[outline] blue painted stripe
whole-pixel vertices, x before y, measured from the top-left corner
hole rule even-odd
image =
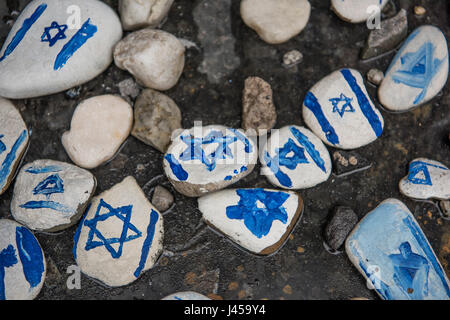
[[[431,263],[435,271],[439,277],[446,292],[448,298],[450,298],[450,290],[449,286],[447,282],[447,278],[442,268],[439,264],[428,242],[418,224],[414,221],[409,214],[403,221],[409,228],[411,230],[412,234],[419,244],[423,250],[428,259]]]
[[[147,235],[143,245],[142,252],[139,264],[137,269],[135,270],[134,275],[137,279],[139,277],[146,264],[150,249],[154,238],[155,230],[157,222],[159,219],[159,215],[156,211],[152,209],[151,212],[150,217],[150,221],[147,230]]]
[[[25,278],[30,285],[31,288],[38,286],[41,282],[45,267],[44,266],[44,257],[40,246],[37,240],[31,232],[27,228],[23,227],[16,227],[16,243],[17,247]]]
[[[90,19],[88,19],[82,26],[74,36],[67,42],[59,53],[55,61],[54,70],[57,70],[62,68],[78,49],[80,49],[98,30],[96,26],[90,23]]]
[[[307,136],[306,136],[302,133],[296,128],[294,127],[290,127],[291,132],[298,141],[298,142],[302,144],[312,159],[321,170],[326,173],[325,162],[320,155],[320,154],[315,148],[314,144],[311,143]]]
[[[168,161],[170,166],[173,173],[178,179],[179,181],[183,181],[187,180],[189,175],[184,169],[182,166],[176,159],[172,154],[167,154],[164,158]]]
[[[16,141],[0,167],[0,190],[5,186],[6,182],[7,179],[10,173],[11,168],[15,159],[16,159],[16,154],[22,144],[26,139],[28,135],[27,130],[23,130],[21,134]]]
[[[5,269],[13,266],[18,263],[16,252],[15,248],[10,244],[8,247],[0,251],[0,300],[6,300],[5,283],[4,284],[5,274]]]
[[[91,207],[92,202],[91,204],[90,202],[85,211],[85,212],[84,216],[79,225],[74,235],[73,241],[74,239],[74,245],[72,251],[75,261],[77,260],[77,256],[76,252],[82,228],[84,224],[84,222]]]
[[[21,27],[14,36],[10,43],[8,45],[2,57],[0,57],[0,62],[2,61],[13,52],[23,39],[27,33],[34,24],[40,17],[43,13],[46,10],[47,6],[46,4],[41,4],[34,12],[29,18],[25,19]]]
[[[322,108],[318,101],[318,100],[312,92],[308,92],[305,98],[304,105],[313,112],[323,131],[327,139],[331,144],[335,145],[339,145],[339,139],[334,129],[329,122],[323,113]]]
[[[37,174],[55,172],[59,172],[63,170],[58,166],[54,165],[50,165],[52,166],[38,167],[30,167],[27,169],[25,171],[32,174]]]
[[[30,201],[26,203],[19,206],[22,208],[29,209],[49,209],[65,213],[73,213],[72,209],[60,203],[55,202],[51,201]]]
[[[357,98],[359,106],[362,112],[368,121],[371,126],[377,137],[381,136],[383,129],[383,125],[380,119],[373,108],[369,100],[361,88],[358,84],[355,78],[352,74],[350,70],[344,68],[341,72],[345,79]]]

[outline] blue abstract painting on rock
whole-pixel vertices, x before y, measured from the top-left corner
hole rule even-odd
[[[450,300],[450,291],[449,282],[441,265],[427,239],[411,212],[403,203],[395,199],[388,199],[383,202],[374,210],[367,214],[350,235],[346,242],[346,251],[350,259],[371,285],[382,298],[388,300]]]

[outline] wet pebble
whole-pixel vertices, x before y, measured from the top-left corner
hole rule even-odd
[[[325,229],[325,240],[330,248],[336,251],[343,245],[348,235],[352,230],[358,221],[358,217],[354,211],[350,207],[339,206],[334,209],[333,215],[327,225]]]
[[[98,166],[110,159],[114,155],[130,133],[133,120],[133,111],[130,105],[126,101],[119,97],[111,95],[105,95],[86,99],[77,106],[72,118],[70,131],[65,132],[62,137],[62,143],[66,151],[73,162],[81,167],[90,169]]]
[[[163,212],[169,209],[172,205],[174,201],[174,198],[172,194],[165,188],[159,185],[154,189],[154,190],[151,202],[158,210],[158,211]]]
[[[136,79],[138,83],[150,88],[163,91],[172,88],[178,81],[183,71],[185,62],[185,47],[176,37],[169,33],[161,30],[155,30],[147,28],[131,33],[119,42],[116,46],[114,52],[114,59],[116,66],[131,73]]]
[[[174,1],[175,0],[119,0],[119,11],[121,18],[123,29],[128,31],[146,27],[150,27],[154,28],[159,26],[167,16],[170,9]]]

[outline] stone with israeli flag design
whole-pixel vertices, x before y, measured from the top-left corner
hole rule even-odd
[[[427,103],[437,95],[443,88],[447,82],[449,70],[449,60],[447,40],[441,30],[434,26],[426,25],[418,28],[410,34],[392,61],[380,86],[378,92],[378,96],[380,101],[383,106],[392,111],[400,112],[409,110],[417,106]]]
[[[111,287],[123,286],[133,282],[145,272],[154,266],[163,249],[163,217],[148,200],[134,178],[130,176],[108,190],[93,198],[75,234],[73,252],[75,260],[83,273]]]
[[[71,164],[47,159],[43,159],[34,161],[23,166],[20,171],[15,181],[13,197],[11,201],[11,212],[15,220],[25,225],[29,228],[37,231],[56,232],[67,228],[77,223],[83,214],[96,187],[96,178],[88,171]]]
[[[100,1],[94,0],[34,0],[27,5],[16,21],[0,51],[0,96],[16,99],[36,97],[47,95],[63,91],[82,84],[94,78],[104,71],[111,63],[113,58],[112,54],[114,46],[122,37],[122,29],[120,20],[112,8]]]
[[[46,274],[46,260],[42,249],[38,241],[30,230],[14,221],[6,219],[0,219],[0,300],[31,300],[37,297],[44,283]]]
[[[336,13],[338,17],[345,21],[353,23],[360,23],[365,22],[369,19],[374,17],[378,14],[381,14],[381,11],[384,7],[389,1],[387,0],[331,0],[331,6],[332,10]]]
[[[256,143],[240,129],[229,128],[219,125],[197,126],[190,129],[186,129],[175,135],[164,157],[163,163],[165,172],[169,180],[179,193],[192,197],[197,197],[210,192],[222,189],[236,182],[249,174],[253,170],[258,158],[258,149]]]
[[[5,192],[10,185],[17,168],[27,149],[29,141],[29,133],[26,125],[19,111],[10,100],[0,98],[0,195]]]
[[[384,127],[384,120],[381,114],[372,101],[366,89],[362,75],[357,70],[351,69],[342,69],[332,73],[321,80],[316,84],[307,92],[303,105],[302,112],[304,121],[314,134],[318,136],[322,141],[331,146],[342,149],[355,149],[366,145],[372,142],[382,135]]]
[[[199,198],[198,202],[199,210],[203,213],[203,218],[213,229],[217,230],[245,249],[259,255],[269,255],[280,249],[300,218],[303,211],[303,200],[296,192],[286,191],[256,188],[257,189],[229,189],[212,193]]]
[[[273,131],[265,146],[260,149],[260,161],[263,166],[263,172],[272,184],[278,187],[289,189],[300,189],[313,187],[327,180],[331,174],[332,164],[329,152],[321,140],[305,127],[293,126],[287,126]]]
[[[449,168],[440,162],[423,158],[418,158],[410,162],[408,175],[399,182],[399,188],[401,193],[410,198],[426,200],[427,199],[438,199],[445,200],[450,199],[450,172]]]
[[[436,256],[428,240],[413,215],[405,204],[396,199],[387,199],[381,203],[361,220],[348,237],[345,244],[346,252],[350,260],[367,281],[367,285],[374,290],[383,300],[450,300],[450,284],[445,272],[439,260]]]

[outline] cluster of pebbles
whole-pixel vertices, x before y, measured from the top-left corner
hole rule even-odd
[[[158,29],[170,10],[174,0],[119,0],[120,19],[109,6],[98,0],[64,0],[56,1],[32,0],[18,17],[0,53],[0,112],[0,195],[4,192],[16,177],[10,211],[16,221],[0,219],[0,299],[32,299],[37,296],[44,282],[47,267],[44,253],[32,232],[56,232],[78,224],[74,239],[73,257],[83,273],[111,287],[123,286],[132,283],[153,266],[163,251],[164,225],[162,212],[170,208],[174,196],[162,186],[156,187],[151,203],[132,176],[94,197],[97,181],[89,171],[109,161],[130,135],[163,153],[164,172],[175,189],[186,197],[198,197],[198,207],[206,223],[249,252],[259,255],[274,254],[283,244],[303,214],[304,200],[295,190],[315,187],[329,179],[333,171],[342,176],[369,168],[371,163],[353,151],[371,143],[382,136],[385,124],[382,114],[369,95],[361,72],[352,68],[339,69],[326,76],[307,91],[302,106],[302,116],[307,127],[291,125],[275,130],[277,113],[270,84],[257,76],[246,79],[242,98],[243,110],[242,129],[215,125],[185,129],[181,125],[182,114],[175,102],[162,92],[176,86],[185,65],[185,45],[173,35]],[[408,208],[397,199],[387,199],[358,223],[358,216],[348,207],[338,207],[325,231],[325,239],[332,250],[339,250],[344,244],[349,258],[367,279],[374,280],[374,275],[367,264],[368,258],[382,269],[381,286],[374,287],[383,299],[450,299],[449,283],[437,258]],[[384,108],[397,112],[410,110],[431,100],[443,89],[448,77],[448,47],[445,37],[438,28],[426,25],[420,27],[407,36],[407,14],[403,9],[397,15],[382,22],[380,31],[372,30],[362,55],[365,60],[393,49],[407,37],[385,74],[373,69],[368,76],[370,81],[379,86],[378,97]],[[62,145],[74,164],[42,159],[19,166],[29,143],[29,129],[11,100],[45,96],[77,87],[100,75],[113,61],[117,67],[130,73],[144,90],[135,93],[135,104],[116,95],[95,96],[81,102],[74,111],[69,130],[61,136]],[[241,0],[241,19],[268,44],[283,43],[296,36],[307,26],[311,12],[309,0]],[[419,157],[410,163],[408,175],[399,182],[400,191],[410,198],[448,200],[450,196],[450,171],[443,163]],[[359,23],[368,20],[368,6],[384,7],[388,0],[331,0],[333,12],[345,21]],[[225,189],[251,173],[259,161],[272,188]],[[78,29],[66,26],[66,7],[77,4],[84,19]],[[420,284],[408,278],[401,270],[404,265],[419,269],[424,265],[430,266]],[[179,292],[165,298],[169,300],[208,299],[194,292]],[[302,61],[304,55],[294,50],[284,56],[284,66],[289,67]],[[272,133],[264,145],[257,146],[258,137],[265,137],[268,132]],[[331,157],[327,146],[339,149]],[[393,232],[382,239],[384,228]],[[123,38],[123,29],[130,32]]]

